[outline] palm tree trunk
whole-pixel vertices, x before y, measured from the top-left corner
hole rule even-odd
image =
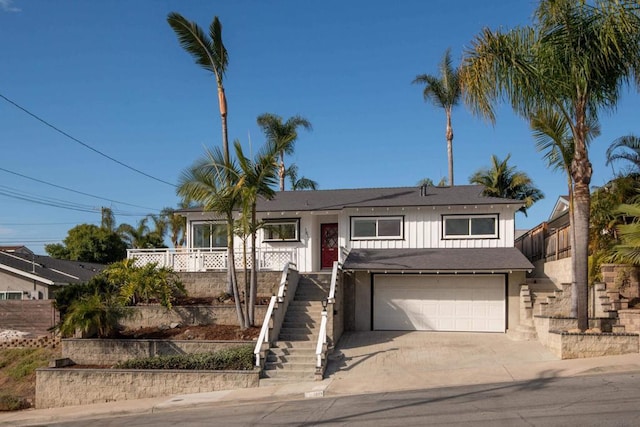
[[[280,184],[280,191],[284,191],[285,179],[285,172],[284,155],[284,151],[281,151],[280,154],[279,178]]]
[[[575,228],[574,207],[574,199],[573,182],[569,173],[568,177],[569,205],[569,237],[570,245],[571,271],[571,307],[570,316],[574,318],[578,318],[578,296],[577,283],[575,279],[576,265],[576,257],[575,252],[576,244],[574,226]]]
[[[574,156],[571,167],[574,186],[574,236],[575,248],[573,252],[575,256],[575,264],[574,279],[576,283],[577,299],[577,311],[578,327],[582,332],[589,328],[588,307],[588,254],[590,211],[590,191],[589,186],[592,174],[592,167],[588,157],[585,143],[586,139],[586,110],[585,103],[578,103],[576,109],[576,126]]]
[[[227,114],[227,104],[225,92],[223,87],[221,83],[218,83],[218,93],[220,113],[221,115],[223,152],[225,164],[228,164],[230,159],[228,139]]]
[[[453,138],[454,136],[452,128],[451,119],[451,110],[446,110],[447,121],[446,132],[447,147],[448,163],[448,171],[449,185],[453,187],[454,185],[453,157]]]
[[[227,214],[227,224],[229,224],[227,228],[227,264],[228,287],[231,287],[231,293],[234,297],[236,310],[238,318],[238,323],[241,329],[245,329],[246,325],[242,309],[237,282],[235,267],[235,260],[233,242],[234,242],[233,225],[233,219],[232,214]]]
[[[249,292],[250,294],[248,271],[247,255],[246,238],[245,234],[243,241],[243,262],[244,284],[244,299],[245,303],[244,312],[244,321],[246,326],[252,325],[251,320],[250,307],[248,302],[249,300]]]
[[[248,302],[249,308],[249,326],[255,326],[255,308],[257,292],[257,268],[258,268],[256,252],[256,237],[257,231],[256,226],[257,222],[256,215],[256,203],[252,203],[251,222],[251,253],[252,265],[251,272],[250,289]]]

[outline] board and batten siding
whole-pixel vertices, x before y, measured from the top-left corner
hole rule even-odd
[[[422,207],[391,209],[384,208],[372,209],[350,209],[345,211],[341,218],[340,224],[341,236],[344,236],[345,247],[360,249],[398,249],[421,248],[484,248],[513,247],[515,228],[513,209],[497,205],[492,208],[487,206],[453,207]],[[498,238],[477,238],[443,239],[442,218],[446,215],[467,215],[498,214]],[[404,216],[404,238],[392,240],[377,239],[373,240],[350,240],[351,217],[359,216]]]

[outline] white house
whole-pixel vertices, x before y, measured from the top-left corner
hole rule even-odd
[[[407,187],[278,192],[272,200],[261,200],[258,205],[258,217],[265,223],[257,238],[259,269],[280,269],[288,262],[294,262],[301,273],[330,269],[334,261],[342,262],[345,322],[345,330],[387,330],[504,331],[519,321],[519,285],[525,281],[525,274],[534,267],[514,246],[514,214],[522,206],[519,201],[483,196],[481,186],[468,185],[449,187]],[[200,271],[226,268],[226,223],[214,214],[196,208],[179,211],[187,218],[187,247],[181,250],[131,250],[129,256],[170,266],[179,271]],[[236,238],[235,246],[238,252],[242,249],[242,239]],[[240,265],[242,257],[236,255],[236,264]]]

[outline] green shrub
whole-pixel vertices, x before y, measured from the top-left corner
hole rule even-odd
[[[30,407],[30,404],[24,398],[12,396],[10,395],[0,394],[0,411],[15,411],[25,409]]]
[[[190,354],[167,356],[157,356],[148,358],[132,359],[118,364],[114,366],[115,368],[126,369],[164,369],[187,370],[249,370],[253,369],[254,355],[252,346],[243,346],[241,347],[221,350],[213,353],[206,353]]]

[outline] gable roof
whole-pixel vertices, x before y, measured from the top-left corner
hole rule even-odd
[[[291,191],[276,192],[275,198],[270,200],[260,199],[257,205],[257,212],[282,211],[320,211],[341,210],[347,208],[417,207],[428,206],[481,205],[512,205],[516,208],[520,208],[524,203],[517,200],[484,196],[482,192],[484,187],[477,185],[463,185],[450,187],[435,187],[431,186],[417,187],[368,188],[354,189]],[[179,212],[201,212],[202,207],[179,210]]]
[[[569,196],[559,196],[553,209],[548,221],[551,221],[563,215],[568,214],[570,204],[569,200]]]
[[[61,285],[86,282],[105,268],[106,266],[102,264],[56,259],[51,257],[24,253],[11,253],[0,250],[0,271],[4,271],[49,285]]]
[[[460,248],[438,249],[352,249],[343,264],[343,270],[390,271],[398,271],[449,272],[464,272],[469,273],[480,272],[484,273],[491,272],[524,271],[531,271],[534,267],[518,249],[511,247],[507,248]]]

